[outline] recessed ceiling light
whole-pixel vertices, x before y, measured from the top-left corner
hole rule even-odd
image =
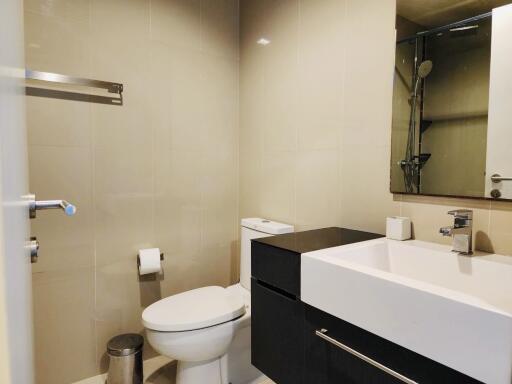
[[[265,38],[261,38],[256,42],[259,44],[265,46],[271,43],[271,41]]]

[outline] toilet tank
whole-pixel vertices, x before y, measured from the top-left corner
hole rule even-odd
[[[275,235],[289,233],[294,231],[294,227],[290,225],[259,218],[246,218],[241,220],[241,251],[240,274],[240,282],[242,286],[248,290],[250,290],[251,267],[251,240],[253,239],[267,237]]]

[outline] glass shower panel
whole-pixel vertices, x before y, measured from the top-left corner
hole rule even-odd
[[[431,155],[421,170],[421,181],[420,192],[426,194],[435,194],[469,196],[483,196],[485,188],[485,169],[489,90],[492,18],[488,18],[425,37],[425,59],[433,61],[433,69],[430,75],[425,79],[423,105],[421,119],[420,152]]]

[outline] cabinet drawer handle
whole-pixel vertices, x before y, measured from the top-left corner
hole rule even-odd
[[[410,379],[387,367],[374,360],[359,352],[351,348],[328,336],[327,335],[328,329],[322,329],[320,330],[316,330],[315,333],[317,336],[327,341],[337,347],[340,348],[358,358],[375,367],[400,380],[405,383],[412,384],[418,384],[417,382]]]

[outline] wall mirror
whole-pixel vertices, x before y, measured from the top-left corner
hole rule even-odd
[[[512,0],[397,0],[397,37],[394,74],[391,167],[391,192],[398,193],[512,200],[512,4]]]

